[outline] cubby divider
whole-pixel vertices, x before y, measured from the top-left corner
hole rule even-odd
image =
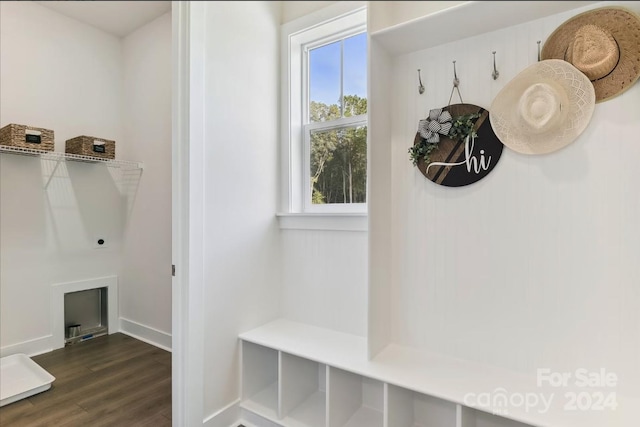
[[[386,423],[385,427],[457,427],[457,409],[455,404],[447,401],[389,384],[385,384],[386,397],[385,414]]]
[[[278,351],[263,346],[248,342],[243,342],[242,347],[242,407],[266,418],[273,420],[278,419]]]
[[[502,417],[498,415],[494,415],[489,413],[460,405],[458,405],[457,420],[457,427],[531,427],[527,424],[521,423],[517,421]]]
[[[280,357],[280,416],[286,426],[295,427],[326,427],[326,365],[281,352]]]
[[[475,427],[475,419],[472,415],[472,409],[463,406],[459,404],[456,407],[456,427]]]
[[[329,368],[328,386],[328,427],[383,427],[383,384],[378,381],[336,368]]]

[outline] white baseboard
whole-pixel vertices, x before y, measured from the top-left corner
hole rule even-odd
[[[145,325],[120,317],[120,332],[147,343],[167,351],[171,352],[172,344],[172,335],[167,333]]]
[[[204,419],[203,424],[204,427],[234,427],[240,424],[239,420],[239,400],[237,400]],[[250,425],[245,427],[251,427]]]
[[[155,329],[124,318],[119,318],[120,327],[119,331],[142,341],[160,348],[167,351],[171,351],[172,339],[171,335]],[[56,338],[52,335],[45,336],[1,347],[0,350],[0,357],[21,353],[31,357],[52,351],[60,346],[54,346],[54,340]],[[110,333],[118,332],[118,330],[110,330]]]
[[[5,346],[0,349],[0,357],[3,357],[15,354],[23,353],[30,357],[49,352],[53,350],[52,341],[54,336],[50,335],[45,336],[15,344]]]

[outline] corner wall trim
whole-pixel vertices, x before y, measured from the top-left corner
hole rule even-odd
[[[209,416],[203,420],[203,427],[228,427],[232,425],[236,425],[239,419],[239,406],[240,400],[238,399]]]
[[[172,335],[167,333],[122,317],[119,318],[120,332],[157,347],[170,352],[172,351]]]
[[[5,346],[0,348],[0,357],[3,357],[15,354],[23,353],[30,357],[49,352],[53,350],[52,342],[53,336],[51,335],[45,336],[25,341],[18,343]]]

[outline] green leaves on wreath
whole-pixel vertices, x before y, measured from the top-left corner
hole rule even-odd
[[[421,138],[420,143],[416,144],[409,148],[408,153],[410,154],[410,158],[414,166],[417,166],[418,162],[422,158],[427,166],[430,162],[430,153],[438,148],[438,143],[429,143],[425,140]]]
[[[455,118],[452,123],[452,127],[449,133],[449,137],[454,140],[458,142],[462,141],[468,136],[476,137],[477,135],[474,129],[475,121],[481,115],[476,113],[474,114],[462,115]]]
[[[453,119],[451,128],[448,133],[448,137],[457,142],[462,142],[468,136],[477,137],[477,134],[474,128],[475,122],[481,115],[476,113],[474,114],[461,115]],[[438,148],[438,142],[429,142],[424,138],[421,137],[419,142],[410,147],[408,151],[411,160],[414,166],[416,167],[421,158],[427,166],[430,164],[430,154]]]

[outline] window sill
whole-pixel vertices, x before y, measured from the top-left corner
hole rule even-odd
[[[280,229],[297,230],[314,230],[337,231],[347,231],[366,232],[368,229],[368,215],[365,213],[276,213],[279,223]]]

